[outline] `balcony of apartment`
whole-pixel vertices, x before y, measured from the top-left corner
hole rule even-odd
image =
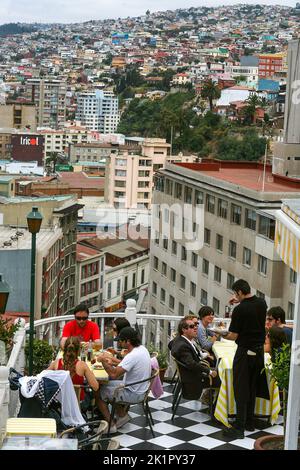
[[[148,426],[140,405],[131,406],[129,413],[131,419],[126,425],[118,429],[118,433],[113,435],[119,440],[121,449],[140,450],[202,450],[206,449],[219,450],[238,450],[253,449],[254,442],[258,437],[268,434],[278,435],[283,433],[282,416],[279,414],[278,422],[272,427],[266,420],[253,432],[246,432],[246,439],[232,440],[222,435],[223,424],[210,416],[208,405],[203,404],[199,401],[181,399],[174,419],[172,421],[172,406],[174,386],[171,382],[174,374],[174,365],[169,354],[168,360],[169,364],[163,385],[164,393],[158,400],[150,395],[149,404],[154,422],[154,428],[155,437],[153,437]],[[7,418],[17,416],[19,405],[19,392],[10,390],[7,378],[10,366],[23,373],[25,365],[25,355],[24,350],[26,331],[30,328],[23,319],[21,327],[15,336],[15,342],[6,367],[0,367],[0,430],[5,428]],[[148,345],[151,341],[157,350],[167,350],[166,345],[172,334],[177,328],[178,323],[182,317],[176,316],[150,315],[136,312],[135,303],[131,298],[127,303],[125,315],[132,324],[136,323],[140,331],[143,345]],[[47,340],[49,344],[57,346],[65,323],[73,319],[73,315],[68,315],[42,319],[35,322],[35,338]],[[115,318],[124,316],[124,313],[114,312],[90,313],[90,318],[95,320],[99,325],[101,336],[104,340],[104,347],[110,346],[112,341],[109,337],[106,323]],[[231,320],[218,318],[219,321],[227,322]]]

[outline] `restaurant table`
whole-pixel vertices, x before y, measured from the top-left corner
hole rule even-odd
[[[217,360],[217,364],[218,372],[221,382],[220,390],[218,396],[214,415],[216,419],[223,423],[225,426],[229,427],[228,416],[236,415],[236,407],[233,388],[233,359],[237,346],[235,342],[222,338],[222,341],[216,341],[212,348]],[[278,417],[280,410],[280,400],[278,387],[267,372],[266,375],[270,398],[269,400],[257,397],[255,407],[255,416],[269,417],[271,424],[275,423]],[[270,358],[269,354],[265,354],[265,363],[270,362]]]
[[[45,437],[41,437],[29,435],[30,436],[18,436],[8,437],[4,439],[3,444],[1,450],[78,450],[78,439],[73,439],[61,438],[63,439]]]
[[[27,435],[32,435],[43,436],[56,437],[56,423],[55,419],[49,418],[8,418],[6,424],[6,437],[20,435],[24,436]]]

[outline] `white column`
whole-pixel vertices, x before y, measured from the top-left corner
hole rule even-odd
[[[287,419],[285,439],[285,450],[297,450],[298,440],[299,415],[300,403],[300,324],[300,271],[297,274],[297,282],[295,300],[294,323],[292,341],[292,348],[288,395],[287,414]]]
[[[132,328],[133,327],[134,327],[136,323],[136,316],[137,312],[136,307],[136,301],[133,299],[128,299],[126,302],[125,317],[129,322]]]

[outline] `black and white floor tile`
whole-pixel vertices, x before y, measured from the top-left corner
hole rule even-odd
[[[283,435],[282,416],[279,416],[278,421],[274,426],[270,426],[267,420],[261,420],[259,428],[252,432],[245,432],[245,439],[232,439],[222,436],[223,424],[211,419],[207,407],[198,401],[181,400],[175,417],[172,422],[172,392],[174,386],[164,383],[164,394],[159,400],[150,398],[149,404],[154,422],[155,438],[151,433],[144,416],[142,407],[137,405],[130,408],[131,420],[114,435],[119,441],[122,450],[245,450],[253,449],[254,441],[259,437],[269,434]]]

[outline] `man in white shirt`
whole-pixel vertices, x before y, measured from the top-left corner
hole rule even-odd
[[[113,395],[116,387],[121,384],[129,384],[148,379],[151,375],[151,359],[148,350],[142,345],[137,331],[130,327],[126,327],[121,330],[117,339],[122,349],[124,348],[128,350],[128,354],[120,361],[112,360],[105,354],[98,356],[98,360],[102,362],[104,368],[111,379],[108,384],[100,387],[100,399],[98,403],[99,408],[105,419],[110,422],[110,415],[106,401],[112,401]],[[142,400],[149,387],[149,380],[121,390],[118,397],[118,400],[130,403],[135,403]],[[119,417],[116,422],[111,426],[110,433],[116,432],[116,428],[123,426],[129,419],[128,413],[122,416],[122,409],[117,409],[117,413]],[[123,376],[123,380],[116,380]]]

